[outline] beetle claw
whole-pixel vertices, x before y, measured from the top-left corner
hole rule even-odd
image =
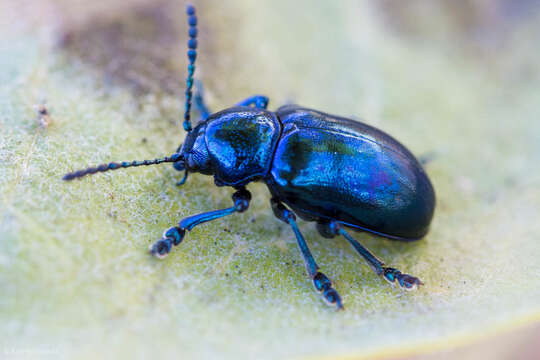
[[[149,250],[150,254],[156,257],[161,259],[166,257],[170,251],[172,246],[172,239],[168,238],[164,238],[166,239],[161,239],[155,242],[154,244],[150,245]]]
[[[331,282],[326,275],[318,271],[313,278],[313,283],[315,288],[318,292],[322,293],[323,299],[327,305],[336,307],[336,310],[340,310],[344,309],[341,298],[339,294],[332,286]]]
[[[333,288],[329,288],[323,292],[323,298],[327,305],[336,307],[336,310],[342,310],[344,309],[341,298],[338,292]]]
[[[155,244],[150,245],[149,250],[150,254],[157,257],[161,259],[167,256],[171,249],[173,245],[177,246],[181,243],[185,235],[186,230],[182,228],[178,227],[171,227],[163,232],[162,238],[154,243]]]
[[[419,279],[413,276],[406,274],[401,274],[398,278],[398,283],[404,290],[409,291],[413,290],[417,288],[421,285],[423,285],[423,282]]]

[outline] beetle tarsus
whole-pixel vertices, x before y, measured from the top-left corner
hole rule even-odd
[[[171,249],[173,245],[175,246],[179,245],[182,241],[185,235],[185,229],[178,227],[172,227],[164,231],[161,239],[152,244],[149,248],[151,255],[155,256],[161,259],[167,256]]]
[[[316,290],[321,293],[325,302],[330,306],[335,306],[337,310],[343,309],[343,306],[341,298],[338,292],[332,286],[330,279],[324,274],[318,271],[313,278],[313,283]]]
[[[154,244],[150,245],[149,250],[150,254],[156,257],[161,259],[166,257],[170,251],[172,246],[172,242],[171,239],[161,239],[155,242]]]
[[[400,273],[402,272],[394,268],[388,267],[383,267],[383,271],[382,275],[384,279],[392,285],[396,283],[405,290],[410,291],[415,289],[424,284],[421,280],[416,277],[406,274]]]

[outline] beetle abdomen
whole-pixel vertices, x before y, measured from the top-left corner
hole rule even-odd
[[[433,188],[423,169],[414,156],[402,145],[384,132],[355,121],[295,106],[288,106],[278,109],[277,114],[283,125],[283,131],[275,153],[268,185],[273,195],[280,198],[301,216],[309,220],[334,219],[347,225],[360,228],[389,237],[403,239],[416,239],[426,235],[433,215],[435,200]]]

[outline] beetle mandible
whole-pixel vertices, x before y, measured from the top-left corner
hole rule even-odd
[[[348,229],[368,232],[387,238],[404,241],[418,240],[427,233],[435,209],[435,195],[432,185],[421,164],[408,149],[386,133],[363,123],[295,105],[284,105],[274,112],[267,110],[268,98],[261,95],[252,96],[230,108],[211,114],[202,98],[202,86],[196,93],[192,93],[194,78],[197,42],[197,19],[194,6],[188,4],[187,11],[189,28],[187,85],[185,95],[184,129],[188,132],[185,141],[172,155],[152,160],[125,162],[113,162],[66,174],[62,179],[70,180],[91,174],[135,166],[150,165],[171,162],[176,170],[183,171],[184,175],[178,185],[182,185],[191,171],[214,176],[216,186],[232,186],[236,191],[232,196],[233,206],[183,218],[178,224],[164,231],[162,238],[150,246],[150,253],[161,258],[182,242],[186,233],[200,224],[248,209],[251,196],[245,185],[254,181],[264,181],[271,194],[271,206],[275,216],[290,226],[295,236],[309,276],[318,292],[327,303],[339,309],[343,308],[341,298],[326,275],[321,272],[296,222],[296,215],[307,221],[314,221],[320,234],[325,237],[343,236],[367,262],[376,274],[406,290],[411,290],[423,284],[419,279],[387,266],[349,234]],[[193,101],[201,114],[201,121],[192,129],[190,113]]]

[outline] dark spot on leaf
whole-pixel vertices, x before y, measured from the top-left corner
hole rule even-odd
[[[184,4],[173,0],[163,0],[141,4],[127,5],[118,10],[111,10],[110,16],[94,16],[80,24],[66,25],[62,30],[58,43],[59,47],[71,55],[94,67],[103,74],[104,83],[129,88],[137,95],[163,92],[180,96],[184,92],[187,61],[186,54],[188,38],[186,20],[183,16],[184,12]],[[64,14],[67,19],[70,14]]]

